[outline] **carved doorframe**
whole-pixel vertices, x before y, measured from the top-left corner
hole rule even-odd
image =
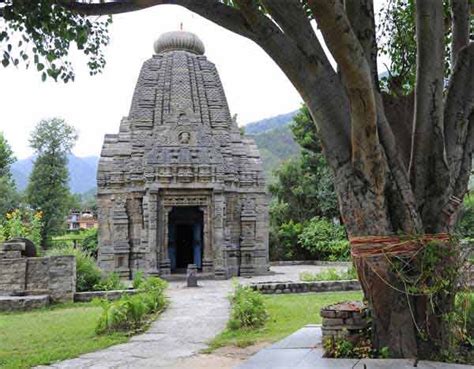
[[[193,206],[198,207],[203,213],[203,236],[204,242],[202,268],[204,273],[213,273],[213,247],[212,243],[213,237],[213,225],[212,218],[213,214],[212,199],[212,190],[187,190],[160,189],[157,200],[158,220],[158,243],[161,247],[158,248],[158,255],[161,275],[169,275],[171,272],[171,264],[168,253],[168,231],[169,215],[174,207],[187,206],[185,207]]]

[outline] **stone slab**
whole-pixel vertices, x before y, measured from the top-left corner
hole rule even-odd
[[[0,311],[4,312],[25,311],[39,308],[43,308],[49,305],[50,299],[48,295],[39,295],[35,296],[0,296]]]
[[[260,351],[238,366],[234,369],[344,369],[407,369],[415,367],[415,361],[408,359],[333,359],[323,358],[321,327],[316,325],[310,325],[302,328],[296,332],[271,346]],[[447,363],[427,361],[419,361],[416,366],[417,369],[474,369],[472,365],[449,364]]]
[[[126,294],[131,295],[135,294],[139,291],[132,289],[127,290],[122,290],[100,291],[96,291],[78,292],[74,293],[74,302],[87,302],[91,301],[96,298],[102,299],[106,299],[110,301],[116,300]]]

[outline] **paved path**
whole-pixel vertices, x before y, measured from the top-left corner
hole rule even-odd
[[[416,367],[418,369],[472,369],[473,367],[469,365],[450,364],[438,362],[426,361],[420,361],[415,365],[414,360],[404,359],[331,359],[323,358],[322,341],[321,330],[319,325],[308,325],[282,340],[273,345],[260,351],[242,364],[238,365],[235,369],[349,369],[408,369]]]
[[[230,307],[227,297],[233,287],[231,281],[200,281],[200,288],[183,288],[184,282],[172,282],[167,292],[170,299],[170,305],[146,333],[131,338],[129,342],[113,346],[106,349],[83,355],[75,359],[67,360],[53,365],[48,368],[59,368],[63,369],[76,368],[104,369],[119,368],[168,368],[174,364],[180,359],[191,356],[207,347],[206,343],[224,329],[229,316]]]
[[[229,316],[230,306],[227,297],[232,289],[232,280],[222,281],[207,280],[199,282],[200,288],[186,288],[184,281],[170,283],[167,294],[170,299],[170,304],[163,314],[154,322],[146,333],[131,338],[129,342],[113,346],[106,349],[83,355],[77,358],[60,362],[47,367],[43,366],[38,368],[83,369],[162,368],[169,368],[180,363],[184,359],[194,355],[206,347],[208,342],[225,328]],[[248,278],[239,278],[239,282],[244,284],[253,282],[272,281],[299,281],[299,275],[300,271],[319,272],[328,267],[322,266],[273,266],[271,275]],[[347,269],[343,267],[337,269]]]

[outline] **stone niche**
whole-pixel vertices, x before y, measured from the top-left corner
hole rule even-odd
[[[136,272],[142,271],[149,275],[168,276],[172,273],[186,273],[187,265],[194,264],[200,273],[219,278],[228,278],[232,276],[263,274],[268,272],[268,202],[261,158],[253,139],[242,134],[230,114],[225,95],[216,67],[204,55],[204,45],[195,34],[180,31],[163,34],[155,43],[155,55],[143,64],[134,93],[129,115],[122,120],[118,134],[105,135],[98,170],[99,265],[105,272],[118,272],[122,278],[132,278]]]
[[[76,262],[74,256],[29,257],[23,257],[26,247],[25,242],[17,241],[3,243],[0,247],[0,297],[11,296],[23,296],[48,295],[51,302],[72,302],[76,288]]]

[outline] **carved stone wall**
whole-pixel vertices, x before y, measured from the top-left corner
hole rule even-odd
[[[129,115],[121,120],[119,133],[105,136],[98,171],[99,240],[99,264],[104,270],[117,272],[123,277],[132,277],[135,272],[140,270],[152,275],[166,275],[170,273],[170,261],[168,253],[168,216],[173,207],[196,206],[203,210],[204,244],[203,272],[210,272],[225,279],[233,275],[248,275],[267,272],[268,268],[268,204],[262,165],[257,147],[252,139],[241,135],[236,123],[231,117],[223,89],[216,68],[203,54],[204,46],[195,35],[185,32],[163,34],[155,44],[156,54],[144,63],[135,89]]]

